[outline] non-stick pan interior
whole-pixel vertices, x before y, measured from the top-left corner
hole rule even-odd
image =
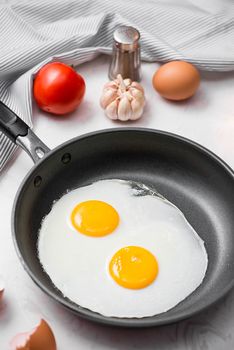
[[[223,295],[232,286],[234,278],[234,217],[233,213],[234,193],[234,181],[232,171],[216,157],[193,143],[166,133],[140,129],[114,129],[100,133],[95,133],[71,141],[56,149],[32,170],[18,192],[13,213],[13,231],[17,249],[23,263],[30,275],[39,286],[52,297],[80,315],[100,322],[125,326],[144,326],[165,324],[185,318],[197,312],[211,304]],[[185,300],[168,312],[153,317],[140,319],[128,319],[108,318],[78,306],[63,297],[59,291],[55,289],[49,278],[42,269],[37,257],[37,237],[40,224],[44,216],[49,212],[54,200],[58,199],[68,190],[91,183],[98,180],[111,178],[135,180],[152,186],[163,195],[182,210],[188,220],[205,242],[209,260],[208,270],[201,286]]]

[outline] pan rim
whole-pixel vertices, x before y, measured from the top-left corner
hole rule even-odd
[[[117,128],[113,128],[103,129],[83,134],[73,138],[59,145],[53,149],[47,154],[36,164],[31,168],[22,181],[15,196],[11,217],[11,227],[14,246],[18,257],[24,269],[33,281],[44,293],[67,309],[79,316],[97,323],[112,326],[137,328],[142,327],[149,327],[167,325],[187,319],[205,310],[210,307],[221,299],[231,290],[234,285],[234,277],[218,297],[216,297],[207,302],[205,306],[197,306],[195,310],[188,312],[184,311],[177,315],[171,315],[163,320],[153,318],[155,316],[139,318],[121,318],[104,316],[98,313],[73,303],[73,302],[68,299],[59,296],[47,288],[31,270],[30,266],[25,262],[17,243],[15,225],[15,217],[18,200],[22,191],[28,180],[32,175],[37,167],[47,159],[66,146],[86,138],[94,137],[101,134],[131,132],[137,132],[152,133],[158,135],[162,135],[187,144],[204,154],[217,163],[234,179],[234,172],[228,164],[213,152],[200,144],[185,137],[169,132],[161,130],[141,127],[119,127]]]

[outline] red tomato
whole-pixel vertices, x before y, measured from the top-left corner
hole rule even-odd
[[[59,62],[52,62],[43,66],[36,76],[33,89],[35,99],[39,107],[43,110],[50,113],[58,115],[62,115],[74,111],[78,107],[82,100],[85,92],[85,82],[81,75],[78,74],[74,69],[67,65]]]

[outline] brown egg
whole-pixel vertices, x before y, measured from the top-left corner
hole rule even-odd
[[[172,61],[161,66],[155,73],[152,80],[153,86],[158,93],[166,99],[173,100],[177,101],[186,99],[194,95],[200,83],[200,76],[198,70],[191,64],[186,62],[180,61]]]
[[[56,343],[55,338],[51,329],[47,322],[42,319],[40,322],[40,324],[31,331],[24,333],[19,334],[15,336],[12,340],[10,344],[12,350],[56,350]]]

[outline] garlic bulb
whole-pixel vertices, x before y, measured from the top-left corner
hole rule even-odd
[[[136,120],[140,118],[143,112],[145,101],[144,90],[142,86],[137,82],[133,82],[129,79],[123,79],[121,75],[119,74],[116,79],[112,81],[105,84],[103,90],[100,102],[101,107],[105,110],[105,113],[110,119],[115,120],[127,121],[128,120]]]

